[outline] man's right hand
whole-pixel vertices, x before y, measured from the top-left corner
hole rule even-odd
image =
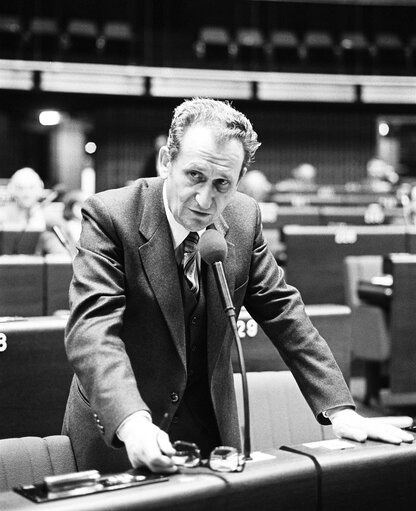
[[[146,466],[153,472],[170,473],[176,472],[177,468],[170,457],[176,454],[167,434],[154,424],[151,421],[148,417],[139,413],[134,413],[126,422],[122,424],[117,433],[118,437],[124,442],[131,465],[135,468]]]

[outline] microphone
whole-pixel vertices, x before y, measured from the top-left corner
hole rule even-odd
[[[223,262],[226,258],[228,250],[226,242],[223,236],[217,231],[213,229],[207,229],[200,239],[199,246],[200,254],[205,263],[212,266],[225,313],[229,320],[236,345],[242,381],[244,420],[244,455],[246,460],[251,459],[250,422],[248,388],[244,357],[240,339],[238,333],[235,309],[230,294],[223,267]]]
[[[53,224],[52,229],[54,233],[60,242],[67,251],[69,254],[72,260],[74,259],[77,253],[77,252],[76,248],[72,245],[64,234],[60,227],[58,225],[54,225]]]

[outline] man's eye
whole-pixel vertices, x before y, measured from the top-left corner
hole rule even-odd
[[[189,173],[188,174],[192,181],[193,180],[195,182],[199,182],[201,179],[201,174],[199,172],[195,171],[189,171]]]
[[[216,187],[219,192],[227,192],[230,186],[230,182],[226,180],[216,181]]]

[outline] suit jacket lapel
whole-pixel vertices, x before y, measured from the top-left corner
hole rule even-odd
[[[209,379],[211,380],[220,353],[223,348],[223,344],[226,338],[226,330],[228,327],[228,320],[225,314],[220,295],[217,286],[213,269],[209,266],[207,277],[207,288],[206,292],[207,300],[207,315],[208,319],[207,334],[208,366],[208,371]],[[226,240],[228,249],[227,257],[223,264],[225,274],[231,296],[233,295],[235,284],[235,248],[233,244]],[[225,236],[228,231],[228,226],[222,217],[212,226]]]
[[[174,342],[183,364],[186,368],[186,341],[185,334],[184,315],[181,291],[176,262],[169,226],[164,209],[162,195],[163,181],[157,181],[156,185],[152,184],[149,188],[140,226],[140,231],[148,241],[139,248],[143,266],[167,324]]]

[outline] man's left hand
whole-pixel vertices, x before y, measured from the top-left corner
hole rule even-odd
[[[363,417],[351,409],[339,409],[327,413],[331,421],[334,433],[338,437],[363,442],[368,439],[375,440],[398,445],[404,442],[412,443],[414,439],[412,434],[388,423],[389,418],[387,416],[384,423],[383,418],[372,419]],[[413,421],[411,417],[405,417],[403,423],[403,428],[412,425]]]

